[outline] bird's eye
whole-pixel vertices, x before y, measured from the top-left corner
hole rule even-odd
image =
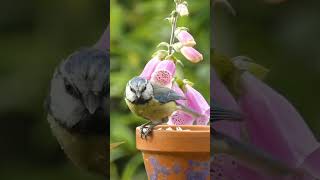
[[[131,87],[130,86],[130,90],[135,93],[135,90]]]
[[[146,89],[146,85],[142,90],[143,93]]]
[[[79,93],[78,92],[69,82],[65,82],[65,88],[67,92],[71,95],[75,97],[79,97]]]

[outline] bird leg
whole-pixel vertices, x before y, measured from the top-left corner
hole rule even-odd
[[[159,121],[150,121],[147,125],[147,123],[143,125],[145,126],[141,127],[141,138],[143,139],[147,139],[147,138],[151,133],[154,127],[163,123],[163,121],[161,120]]]
[[[151,123],[152,123],[152,121],[148,121],[148,122],[141,125],[140,128],[140,133],[142,140],[143,138],[144,130],[146,127],[147,126]]]

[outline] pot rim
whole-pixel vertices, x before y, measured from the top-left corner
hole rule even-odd
[[[147,139],[142,139],[140,133],[140,127],[136,128],[136,148],[142,151],[165,152],[195,152],[210,153],[210,126],[200,125],[158,125],[153,129],[151,136],[148,136]],[[169,128],[168,127],[175,128],[180,127],[185,130],[185,129],[189,129],[189,131],[165,130],[159,130],[159,128]]]

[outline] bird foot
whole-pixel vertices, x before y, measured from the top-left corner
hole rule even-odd
[[[147,139],[147,137],[151,135],[153,129],[154,128],[150,125],[142,127],[140,129],[141,138],[143,139]]]
[[[140,128],[140,134],[142,139],[146,139],[149,133],[150,133],[149,131],[147,135],[146,133],[148,128],[148,125],[152,122],[148,122],[146,123],[141,125]]]
[[[141,138],[144,139],[148,139],[146,138],[152,134],[152,129],[153,131],[154,127],[160,124],[162,124],[162,121],[158,121],[160,122],[149,122],[142,125],[141,124],[140,130]]]

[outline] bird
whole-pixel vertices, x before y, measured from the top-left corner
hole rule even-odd
[[[81,168],[101,175],[108,176],[107,154],[109,129],[108,125],[109,119],[109,58],[109,54],[107,50],[96,49],[92,48],[83,48],[73,53],[59,64],[55,70],[51,81],[50,88],[46,102],[46,106],[48,114],[47,119],[50,125],[53,134],[56,138],[67,156],[74,164]]]
[[[150,135],[154,127],[165,122],[172,113],[177,110],[181,110],[188,113],[194,117],[198,117],[203,116],[187,107],[176,102],[178,100],[185,100],[185,98],[181,96],[174,91],[166,87],[161,86],[157,85],[142,77],[137,76],[129,80],[126,86],[125,91],[125,100],[127,105],[132,112],[139,116],[150,121],[144,124],[140,128],[142,138],[146,138],[149,134]]]

